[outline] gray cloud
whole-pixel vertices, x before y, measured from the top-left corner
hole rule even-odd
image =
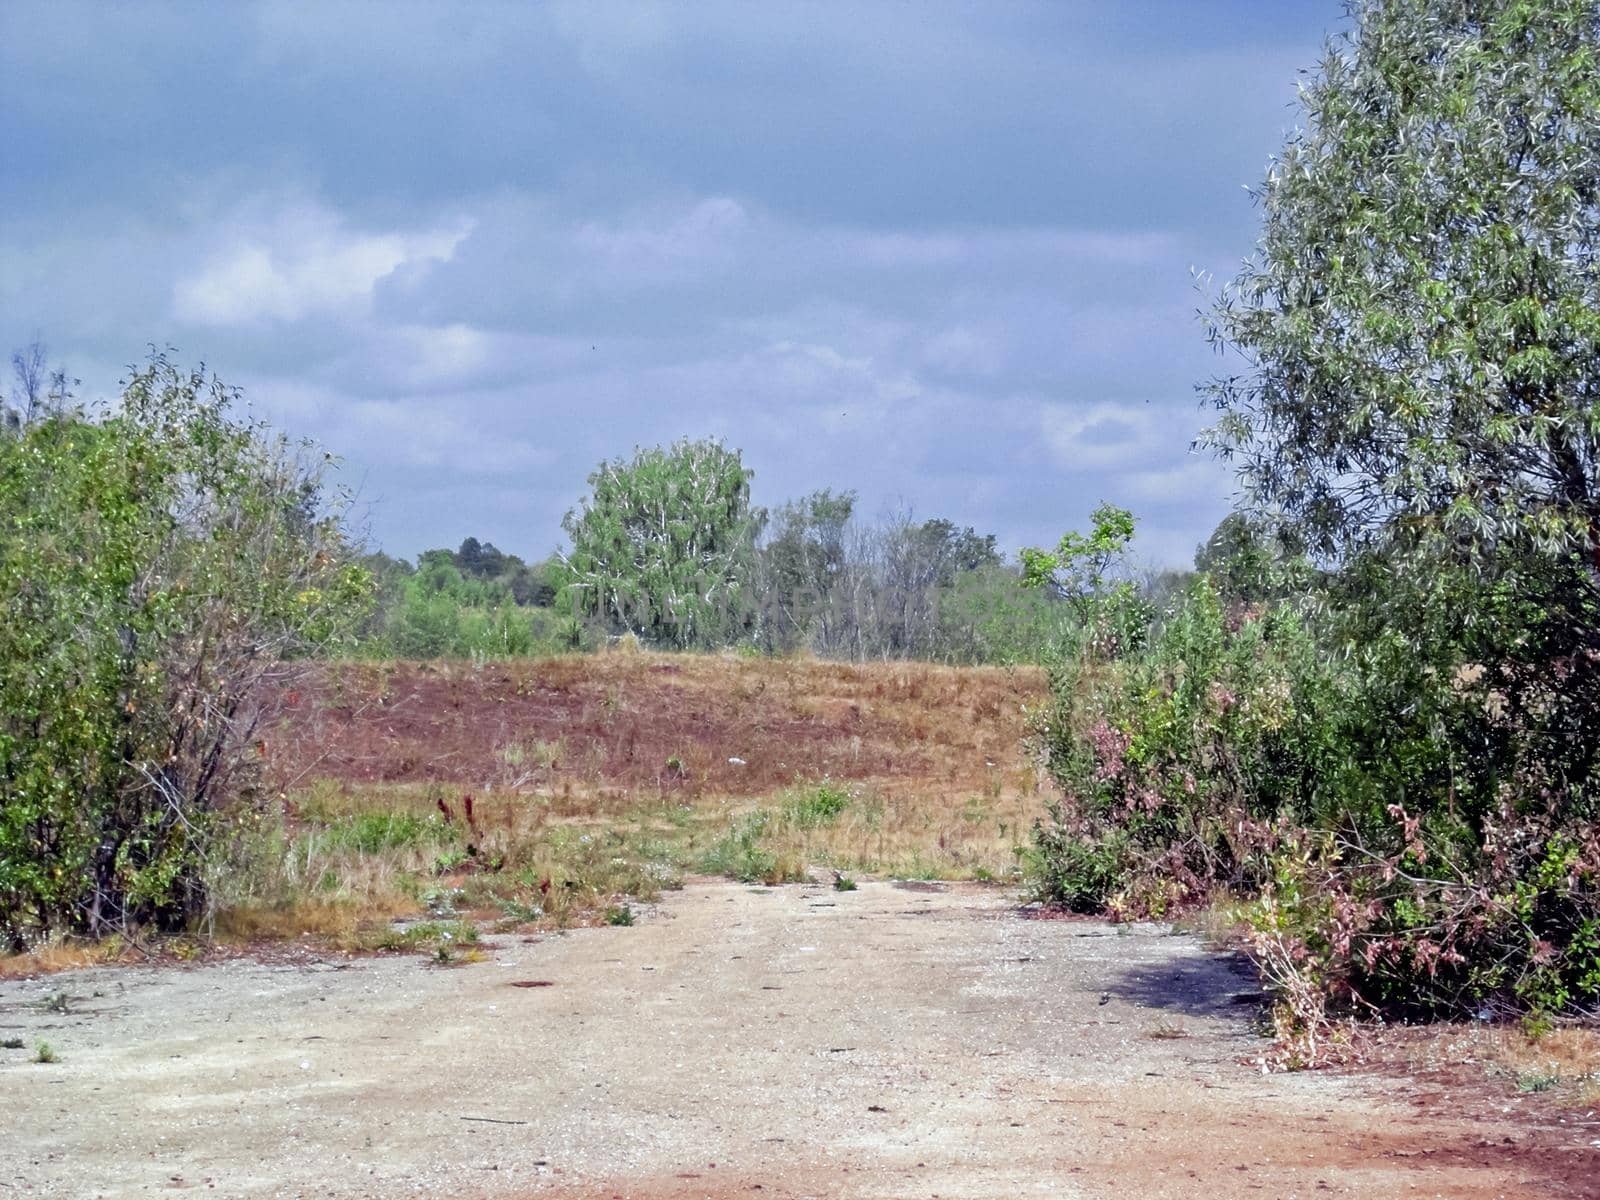
[[[1225,509],[1228,474],[1188,449],[1203,421],[1191,388],[1213,368],[1195,319],[1190,266],[1226,271],[1247,247],[1251,213],[1241,193],[1287,125],[1294,66],[1312,62],[1332,4],[1245,5],[1065,4],[969,6],[668,5],[499,6],[259,4],[196,11],[187,6],[11,5],[0,19],[0,127],[15,166],[0,178],[0,334],[18,345],[38,330],[93,388],[107,390],[145,342],[172,343],[243,385],[259,410],[341,454],[369,502],[374,535],[401,554],[475,534],[531,554],[549,549],[596,460],[683,435],[717,435],[745,449],[765,503],[820,486],[858,488],[869,511],[897,502],[997,531],[1009,546],[1051,541],[1105,498],[1137,508],[1145,556],[1180,563]]]

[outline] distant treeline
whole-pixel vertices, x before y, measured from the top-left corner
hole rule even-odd
[[[358,656],[412,658],[521,656],[591,649],[628,634],[649,646],[771,654],[807,653],[848,660],[899,658],[968,663],[1038,662],[1073,632],[1079,616],[1056,590],[1026,586],[1020,567],[1004,561],[994,536],[944,518],[916,519],[907,510],[864,520],[854,492],[821,490],[767,511],[749,504],[750,473],[737,452],[714,442],[684,442],[601,465],[590,478],[591,492],[563,522],[572,548],[533,564],[470,536],[455,550],[426,550],[414,564],[377,553],[364,560],[376,583],[376,605],[354,644]],[[1157,600],[1183,586],[1187,572],[1164,572],[1144,580],[1144,591]]]

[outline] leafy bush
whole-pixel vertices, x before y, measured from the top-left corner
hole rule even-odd
[[[20,948],[37,935],[58,930],[101,935],[146,921],[177,928],[203,912],[206,903],[205,862],[230,808],[251,784],[262,685],[289,658],[337,635],[364,604],[365,573],[347,562],[337,496],[330,505],[321,482],[321,454],[312,458],[227,413],[235,393],[199,371],[185,372],[159,354],[129,379],[118,408],[97,418],[63,406],[0,431],[0,667],[0,934]]]
[[[1481,682],[1491,674],[1420,660],[1415,643],[1395,632],[1355,625],[1348,611],[1316,618],[1305,605],[1224,608],[1209,581],[1201,580],[1137,650],[1112,659],[1085,651],[1053,674],[1054,703],[1038,730],[1048,766],[1063,791],[1035,832],[1035,881],[1041,897],[1079,909],[1154,916],[1222,894],[1242,895],[1250,949],[1290,1006],[1284,1028],[1308,1033],[1330,1012],[1361,1010],[1401,1014],[1476,1011],[1483,1006],[1554,1011],[1591,1007],[1600,1001],[1600,854],[1594,779],[1559,773],[1562,761]]]
[[[1149,635],[1134,639],[1140,648],[1115,659],[1098,655],[1092,642],[1052,670],[1054,705],[1040,726],[1048,766],[1064,793],[1036,835],[1042,894],[1068,904],[1145,915],[1202,899],[1217,887],[1248,888],[1261,881],[1260,831],[1278,819],[1311,820],[1319,771],[1336,753],[1319,722],[1332,681],[1321,671],[1306,627],[1288,607],[1240,616],[1233,628],[1211,583],[1202,578]]]
[[[816,784],[800,790],[792,795],[786,805],[787,815],[792,823],[799,828],[807,829],[829,824],[838,818],[851,804],[852,794],[845,788],[826,779]]]

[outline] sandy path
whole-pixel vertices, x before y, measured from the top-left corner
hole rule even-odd
[[[1241,1062],[1261,1049],[1249,1029],[1248,982],[1189,939],[1146,928],[1019,919],[1003,894],[968,887],[926,892],[869,882],[855,892],[693,884],[635,927],[585,930],[538,940],[490,939],[487,961],[449,969],[399,957],[291,966],[238,962],[187,969],[104,969],[0,986],[0,1036],[50,1039],[62,1061],[39,1066],[22,1051],[0,1051],[0,1196],[90,1197],[197,1191],[224,1196],[975,1197],[1545,1197],[1600,1194],[1600,1149],[1553,1143],[1491,1119],[1428,1120],[1372,1083],[1325,1074],[1264,1077]],[[63,988],[73,998],[66,1015],[44,1011],[39,1001]]]

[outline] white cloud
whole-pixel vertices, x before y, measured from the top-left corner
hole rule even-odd
[[[571,234],[571,247],[591,272],[601,272],[616,281],[630,286],[642,279],[672,278],[686,268],[697,274],[726,264],[739,238],[751,225],[745,208],[735,199],[719,196],[700,201],[681,214],[671,214],[667,218],[632,222],[585,222]]]
[[[195,271],[177,280],[173,290],[174,315],[181,321],[202,326],[236,326],[297,321],[311,316],[346,317],[368,314],[377,284],[402,266],[448,261],[471,228],[466,223],[416,231],[365,232],[349,229],[341,217],[320,205],[301,203],[286,207],[254,226],[227,222],[235,231],[228,243],[215,249]]]
[[[556,453],[526,436],[519,436],[482,419],[481,411],[489,397],[483,392],[449,392],[423,397],[370,398],[348,394],[334,387],[292,378],[268,376],[245,378],[245,391],[254,409],[298,432],[310,433],[326,445],[349,452],[351,464],[431,468],[461,480],[549,466]]]
[[[1186,508],[1204,509],[1215,504],[1232,490],[1233,475],[1227,465],[1201,453],[1192,453],[1174,461],[1168,456],[1169,465],[1127,470],[1119,476],[1126,501],[1132,504],[1167,505],[1180,510]]]

